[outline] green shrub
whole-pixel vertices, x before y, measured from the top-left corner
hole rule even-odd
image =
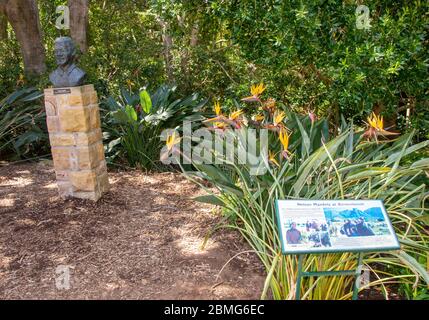
[[[12,160],[18,160],[30,156],[48,152],[49,145],[46,124],[46,118],[43,106],[42,107],[40,99],[44,94],[33,88],[19,89],[0,101],[0,158]]]
[[[186,172],[188,177],[207,191],[208,195],[196,199],[221,206],[228,222],[226,226],[239,230],[264,265],[267,275],[262,298],[267,297],[268,293],[275,299],[292,299],[295,293],[297,258],[291,255],[283,256],[276,222],[274,203],[275,199],[379,199],[383,201],[401,244],[401,250],[382,253],[367,253],[364,258],[364,264],[371,271],[372,280],[366,287],[379,287],[387,298],[393,283],[423,288],[429,283],[429,275],[425,268],[429,252],[427,229],[429,225],[429,218],[427,206],[429,195],[428,188],[429,158],[425,157],[412,162],[404,158],[429,147],[429,140],[413,145],[413,132],[401,136],[393,140],[386,140],[379,134],[383,132],[382,118],[372,118],[379,121],[365,131],[356,132],[354,127],[343,122],[341,129],[330,138],[326,134],[322,120],[310,122],[307,117],[288,112],[287,119],[276,123],[279,130],[270,132],[269,147],[270,155],[261,165],[267,172],[256,176],[249,164],[239,164],[238,158],[230,159],[215,151],[213,146],[208,148],[216,164],[200,164],[193,160],[198,172]],[[344,299],[351,298],[352,279],[345,277],[322,277],[317,279],[305,278],[302,283],[302,299]],[[303,264],[305,270],[323,270],[352,269],[356,267],[355,257],[351,253],[335,254],[308,255]],[[223,129],[223,135],[231,135],[236,146],[243,145],[250,126],[249,118],[237,119],[241,128],[234,132],[215,122],[216,130]],[[260,127],[271,128],[278,112],[268,112]],[[218,116],[213,120],[233,125],[229,117]],[[290,131],[289,141],[278,141],[281,135]],[[207,188],[207,184],[201,182],[200,178],[210,182],[215,190]],[[262,109],[266,109],[267,103],[259,101]],[[213,229],[225,227],[223,223]]]
[[[390,125],[397,125],[402,129],[415,129],[419,130],[417,138],[421,140],[428,138],[429,118],[427,96],[428,74],[427,26],[429,22],[427,13],[429,6],[428,1],[380,0],[367,2],[353,1],[322,0],[306,2],[300,0],[284,1],[273,0],[263,1],[244,0],[227,2],[215,1],[212,5],[213,10],[226,22],[231,33],[230,39],[240,47],[243,58],[255,65],[255,76],[265,80],[271,87],[276,97],[286,102],[289,106],[299,110],[311,110],[328,118],[339,126],[341,113],[347,119],[363,120],[374,108],[383,111],[385,116],[390,118]],[[361,4],[368,6],[371,29],[367,30],[356,28],[356,8]],[[406,108],[410,108],[411,116],[411,123],[407,124],[405,120]]]
[[[138,167],[145,170],[160,169],[162,166],[159,160],[162,143],[160,139],[161,132],[165,129],[174,128],[186,120],[199,119],[199,112],[206,101],[199,98],[197,94],[178,99],[175,93],[176,88],[163,85],[156,90],[151,97],[145,89],[134,95],[123,88],[119,102],[110,96],[103,104],[103,128],[107,150],[107,158],[110,163],[120,160],[125,160],[130,167]]]

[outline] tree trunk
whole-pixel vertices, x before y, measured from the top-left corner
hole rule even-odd
[[[163,37],[164,47],[164,57],[166,65],[166,70],[169,83],[173,83],[174,81],[174,77],[172,63],[172,56],[171,52],[172,44],[172,38],[169,34],[165,33],[164,33]]]
[[[197,23],[196,22],[193,26],[191,33],[191,37],[190,44],[191,47],[196,47],[198,43],[199,27]]]
[[[79,48],[82,53],[84,53],[88,50],[87,33],[89,23],[88,10],[89,12],[88,0],[68,0],[68,5],[70,9],[70,30],[71,36],[76,44]]]
[[[181,71],[184,76],[184,80],[186,84],[186,85],[189,89],[191,86],[191,78],[189,62],[191,54],[190,50],[186,45],[183,49],[182,53],[181,62]],[[190,48],[194,48],[197,46],[198,42],[199,31],[198,22],[197,24],[196,22],[192,24],[192,27],[190,31],[189,44]],[[185,17],[184,15],[181,21],[179,21],[179,26],[181,23],[182,27],[184,27],[184,23]]]
[[[40,25],[37,1],[35,0],[4,0],[0,2],[0,11],[3,10],[15,33],[17,39],[21,47],[24,63],[25,71],[30,74],[41,75],[46,71],[45,56],[45,51],[42,42],[42,34]]]
[[[7,20],[5,15],[1,12],[0,13],[0,41],[7,39]]]
[[[169,31],[169,25],[163,20],[159,17],[158,16],[157,20],[162,30],[162,38],[164,49],[163,53],[164,57],[166,73],[167,73],[167,78],[169,83],[173,83],[174,81],[174,77],[172,63],[172,58],[171,49],[173,44],[173,40],[171,36],[168,31]]]

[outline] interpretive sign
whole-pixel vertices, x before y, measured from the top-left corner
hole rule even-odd
[[[298,254],[332,252],[350,252],[395,250],[400,248],[397,238],[383,204],[381,200],[331,200],[327,201],[311,200],[276,200],[276,207],[283,254]]]

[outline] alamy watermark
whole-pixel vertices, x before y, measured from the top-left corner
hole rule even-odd
[[[371,27],[370,22],[371,20],[369,16],[370,15],[370,11],[368,7],[364,5],[359,5],[356,9],[355,13],[356,17],[356,28],[359,29],[369,30]]]
[[[59,14],[60,14],[57,18],[55,24],[56,28],[61,30],[69,30],[70,28],[70,10],[68,6],[64,5],[60,6],[59,5],[56,9],[56,13]]]
[[[359,287],[361,288],[364,287],[368,287],[370,283],[370,272],[369,268],[365,267],[363,267],[361,271]]]
[[[71,270],[69,270],[73,267],[69,265],[58,265],[55,271],[56,276],[55,279],[55,285],[58,290],[69,290],[71,287],[70,281],[71,279]]]

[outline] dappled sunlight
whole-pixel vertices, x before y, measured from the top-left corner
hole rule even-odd
[[[35,181],[31,178],[20,177],[16,177],[11,179],[10,179],[0,183],[0,187],[6,187],[6,186],[10,187],[14,187],[21,188],[31,185]]]
[[[0,0],[0,300],[91,300],[95,299],[236,300],[254,299],[269,300],[358,300],[393,299],[429,300],[429,122],[427,33],[429,1],[164,1],[96,1]],[[252,315],[226,301],[214,303],[216,315]],[[166,303],[172,308],[162,314],[173,319],[187,314],[183,303]]]
[[[8,167],[2,174],[6,179],[1,181],[9,186],[0,188],[0,222],[2,229],[0,236],[0,287],[6,287],[6,293],[1,292],[0,297],[18,298],[23,296],[34,298],[131,298],[148,299],[156,297],[163,299],[203,298],[208,299],[227,298],[257,298],[256,294],[249,291],[254,285],[238,277],[245,273],[256,279],[259,288],[263,283],[263,278],[251,268],[238,266],[231,268],[235,263],[230,263],[220,277],[215,278],[225,263],[238,252],[249,249],[230,245],[223,239],[210,238],[202,249],[206,234],[219,219],[211,213],[213,206],[189,201],[189,198],[202,194],[196,187],[177,174],[147,174],[140,172],[109,172],[109,178],[114,187],[97,203],[78,199],[61,199],[56,189],[55,174],[46,172],[38,163]],[[72,288],[66,292],[56,291],[53,280],[56,268],[61,265],[69,266],[72,274]],[[26,169],[31,173],[18,181],[27,184],[22,188],[16,188],[18,171],[22,172]],[[167,288],[161,294],[159,288]]]
[[[55,183],[50,183],[44,186],[43,187],[43,188],[48,189],[56,189],[57,187],[57,183],[53,182]]]
[[[31,172],[28,170],[19,170],[15,172],[18,174],[21,175],[27,174],[25,175],[31,175]]]
[[[4,199],[0,199],[0,207],[13,207],[15,204],[15,199],[11,198],[2,198]]]
[[[4,256],[1,252],[0,254],[0,270],[2,269],[6,269],[8,268],[10,264],[13,260],[11,257]]]
[[[36,225],[36,221],[35,220],[26,218],[27,219],[18,219],[15,221],[16,225],[21,226],[32,226]]]
[[[207,241],[204,246],[204,238],[191,235],[185,233],[181,230],[175,230],[175,234],[180,238],[176,240],[175,239],[174,243],[183,254],[188,255],[196,255],[207,254],[208,251],[219,248],[219,244],[214,241],[210,238]]]

